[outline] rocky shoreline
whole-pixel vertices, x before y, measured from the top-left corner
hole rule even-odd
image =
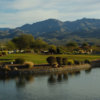
[[[35,67],[31,69],[21,69],[14,71],[16,70],[12,71],[4,72],[0,72],[0,74],[4,75],[2,74],[14,75],[27,74],[42,74],[55,73],[60,72],[73,71],[86,70],[91,68],[91,65],[89,64],[84,64],[82,65],[75,65],[65,66],[57,68],[51,68],[50,66],[46,67]]]

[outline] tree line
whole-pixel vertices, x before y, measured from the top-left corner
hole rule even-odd
[[[57,46],[52,44],[48,44],[47,42],[40,38],[36,38],[36,39],[30,34],[23,34],[18,37],[16,37],[9,41],[5,44],[3,49],[8,50],[17,50],[15,49],[22,50],[32,50],[36,53],[42,53],[57,54],[74,53],[74,54],[77,53],[75,54],[80,53],[100,53],[100,46],[92,45],[88,44],[90,43],[85,43],[79,44],[75,42],[71,42],[64,44],[66,45],[61,45]],[[2,48],[1,49],[2,51]]]

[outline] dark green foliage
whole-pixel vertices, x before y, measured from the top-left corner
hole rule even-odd
[[[54,45],[49,45],[49,53],[51,54],[55,54],[56,52],[56,46]]]
[[[76,60],[74,60],[74,64],[76,65],[80,65],[82,63],[80,61]]]
[[[52,56],[51,56],[47,58],[47,61],[50,65],[54,65],[52,64],[56,63],[56,57]]]
[[[44,50],[48,48],[48,44],[44,41],[41,39],[37,39],[32,43],[31,48],[35,49]]]
[[[12,40],[12,41],[18,49],[29,49],[34,41],[34,37],[32,35],[28,34],[23,34],[25,35],[20,35],[20,36],[13,39]]]
[[[9,41],[8,43],[7,41],[6,47],[8,50],[12,50],[16,49],[16,44],[11,41]]]
[[[64,52],[65,51],[61,49],[63,48],[57,47],[56,53],[59,54],[63,54]]]
[[[61,57],[56,57],[56,60],[59,65],[62,65],[63,63],[63,58]]]
[[[67,65],[68,58],[63,58],[63,65]]]
[[[9,53],[5,52],[2,52],[2,55],[7,55]]]
[[[19,58],[15,59],[15,64],[24,64],[25,60],[24,58]]]
[[[68,60],[67,63],[67,65],[74,65],[74,61],[72,60]]]
[[[74,65],[72,63],[68,61],[67,64],[68,65]]]
[[[80,61],[81,64],[84,64],[84,61]]]
[[[91,62],[91,61],[87,59],[83,62],[86,64],[90,64]]]

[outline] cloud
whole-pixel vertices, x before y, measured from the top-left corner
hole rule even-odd
[[[78,19],[83,17],[94,18],[100,18],[100,9],[99,11],[100,4],[100,0],[68,0],[70,1],[64,0],[0,0],[0,27],[13,27],[20,26],[27,23],[31,23],[43,20],[50,18],[55,18],[64,21],[69,20],[73,20]]]

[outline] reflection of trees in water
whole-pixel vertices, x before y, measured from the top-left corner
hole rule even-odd
[[[12,79],[16,79],[18,77],[14,75],[10,75],[4,74],[2,75],[0,75],[0,81],[7,82],[11,80]]]
[[[63,74],[63,79],[66,80],[68,80],[68,74],[66,73]]]
[[[56,83],[59,82],[57,83],[62,82],[66,81],[64,82],[68,81],[68,75],[75,76],[80,75],[81,72],[79,71],[72,71],[68,72],[60,73],[50,75],[48,79],[48,83],[53,84],[51,83]]]
[[[92,71],[92,68],[90,68],[84,71],[88,74]]]
[[[5,74],[0,76],[0,81],[7,82],[11,80],[15,80],[16,83],[16,87],[20,88],[21,87],[25,87],[26,84],[30,84],[29,83],[34,81],[34,76],[30,74],[26,75],[9,75]]]
[[[34,76],[32,75],[21,75],[21,77],[20,75],[16,81],[16,87],[19,88],[25,87],[26,85],[27,84],[34,81]]]
[[[48,82],[52,84],[52,83],[56,83],[56,79],[54,75],[50,75],[48,79]]]
[[[80,75],[81,72],[79,71],[71,71],[70,70],[69,75],[73,76]]]
[[[62,82],[62,74],[58,74],[57,80],[58,82]]]
[[[25,87],[26,84],[25,79],[24,77],[22,77],[18,78],[18,80],[16,82],[16,86],[17,88],[24,87]]]
[[[2,75],[4,76],[0,76],[0,81],[6,82],[10,80],[10,78],[6,75]]]
[[[48,79],[48,83],[52,84],[58,82],[63,82],[65,79],[67,82],[68,78],[68,74],[66,73],[61,73],[54,75],[55,74],[50,75]]]

